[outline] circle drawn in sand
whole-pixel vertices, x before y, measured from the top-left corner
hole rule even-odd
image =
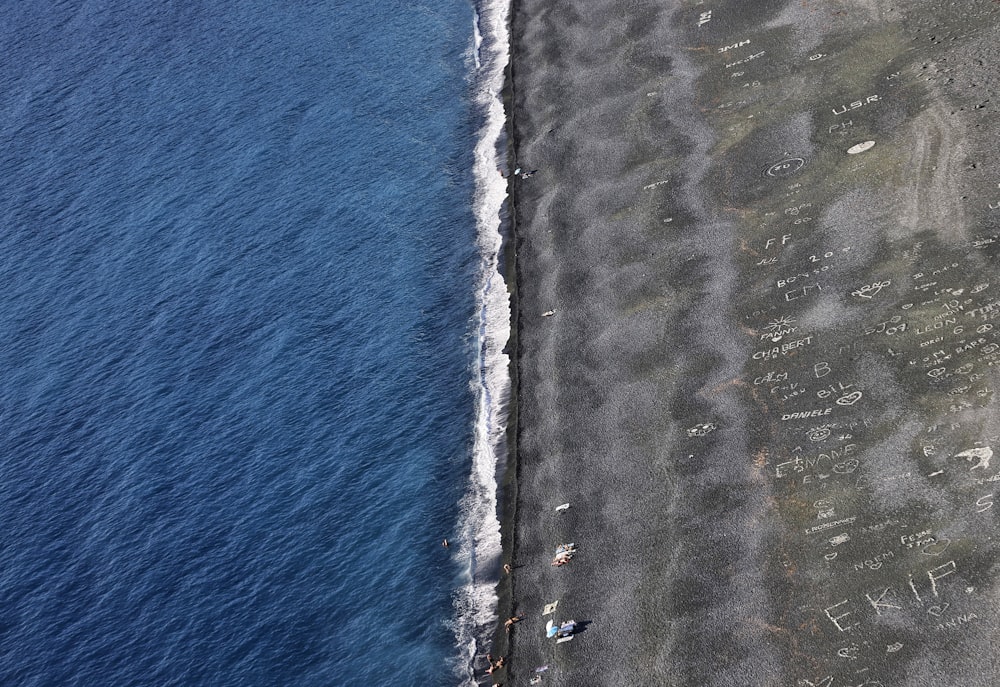
[[[875,146],[875,141],[869,140],[855,145],[848,149],[847,152],[848,154],[852,155],[864,152],[870,149]]]
[[[770,165],[765,172],[766,175],[772,177],[781,177],[790,175],[798,171],[804,164],[804,159],[800,158],[789,158]]]

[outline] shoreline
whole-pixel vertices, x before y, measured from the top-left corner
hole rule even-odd
[[[982,90],[1000,31],[1000,10],[976,1],[962,17],[922,0],[889,7],[874,0],[847,1],[850,11],[784,2],[647,5],[513,0],[510,11],[510,59],[504,88],[509,166],[539,170],[529,179],[510,178],[505,259],[512,300],[509,459],[501,481],[502,558],[515,568],[497,584],[498,618],[492,653],[511,657],[497,681],[521,686],[543,665],[542,685],[858,684],[880,687],[940,684],[947,664],[968,684],[993,684],[1000,668],[975,662],[1000,622],[992,569],[1000,548],[982,535],[995,512],[981,500],[962,457],[984,470],[1000,440],[991,385],[1000,385],[1000,358],[989,358],[1000,332],[987,322],[999,299],[1000,192],[998,79]],[[559,601],[554,620],[581,620],[584,630],[566,645],[544,639],[543,605]],[[556,545],[573,541],[579,553],[562,569],[547,565]],[[974,317],[983,341],[971,345],[959,320]],[[939,382],[973,371],[982,386]],[[520,612],[527,615],[507,636],[502,620]],[[942,359],[924,360],[939,343]]]
[[[506,199],[501,209],[501,228],[503,236],[503,276],[510,298],[511,321],[510,334],[505,351],[510,357],[509,374],[511,387],[506,427],[507,460],[499,480],[499,515],[502,562],[514,566],[513,554],[515,546],[518,491],[518,452],[520,380],[519,369],[520,309],[518,282],[515,176],[509,174]],[[514,576],[501,572],[497,587],[497,623],[491,644],[491,653],[495,656],[509,656],[512,650],[510,636],[504,628],[504,621],[513,614],[514,600]],[[510,34],[510,53],[505,71],[501,98],[506,116],[504,130],[507,170],[516,169],[516,134],[514,129],[513,92],[514,37]],[[508,18],[508,31],[517,10],[518,0],[511,0]]]
[[[467,576],[452,601],[456,614],[454,628],[460,655],[454,666],[465,684],[478,684],[482,676],[482,657],[488,652],[497,620],[498,583],[504,556],[501,531],[503,473],[510,461],[508,453],[511,406],[516,405],[511,375],[510,340],[514,314],[509,290],[504,213],[509,191],[508,182],[496,174],[506,158],[504,147],[507,117],[502,100],[510,54],[508,5],[503,2],[477,3],[474,13],[472,61],[475,67],[472,97],[480,122],[473,152],[474,195],[473,202],[480,266],[475,340],[478,353],[474,370],[477,407],[468,488],[459,505],[459,540],[468,556]]]

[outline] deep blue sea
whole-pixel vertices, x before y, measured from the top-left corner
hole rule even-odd
[[[489,627],[495,555],[495,459],[484,455],[497,438],[498,400],[482,386],[498,373],[488,334],[499,311],[483,291],[498,287],[490,271],[489,221],[499,203],[478,169],[494,166],[492,141],[482,146],[490,90],[475,33],[478,15],[471,0],[294,0],[274,4],[253,0],[86,0],[35,3],[6,0],[0,24],[0,425],[0,686],[142,686],[467,685],[474,641]]]

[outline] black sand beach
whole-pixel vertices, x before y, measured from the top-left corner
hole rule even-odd
[[[512,17],[511,130],[513,164],[538,173],[511,181],[517,297],[516,489],[509,488],[505,543],[514,572],[502,586],[501,614],[526,616],[494,645],[509,665],[482,681],[518,685],[611,685],[874,687],[1000,684],[997,521],[1000,477],[1000,423],[995,392],[1000,384],[1000,272],[995,261],[1000,240],[1000,2],[727,0],[723,1],[515,0]],[[571,642],[545,638],[547,619],[584,621]],[[578,546],[569,565],[550,566],[557,544]],[[557,601],[555,614],[543,617],[543,605]]]

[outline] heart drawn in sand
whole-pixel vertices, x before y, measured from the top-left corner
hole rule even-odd
[[[856,391],[837,399],[836,403],[841,406],[850,406],[854,404],[861,399],[863,395],[861,391]]]

